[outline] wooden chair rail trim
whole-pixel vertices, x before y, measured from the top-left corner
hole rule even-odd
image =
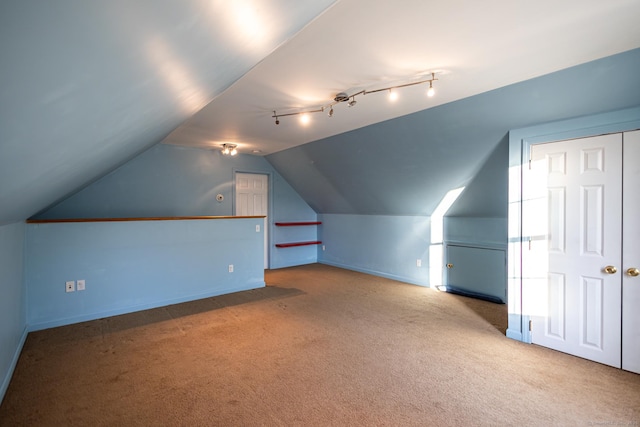
[[[75,223],[98,222],[120,222],[143,221],[162,221],[185,220],[204,220],[227,219],[252,219],[265,218],[265,216],[179,216],[175,217],[152,217],[130,218],[89,218],[67,219],[45,219],[41,220],[35,219],[30,219],[25,222],[28,223],[35,224],[56,223]]]

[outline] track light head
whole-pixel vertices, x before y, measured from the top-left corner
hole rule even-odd
[[[349,107],[352,107],[356,105],[357,101],[356,102],[355,97],[353,97],[351,101],[348,104]]]
[[[330,117],[333,117],[334,111],[332,107],[331,107],[328,113],[329,118]]]
[[[430,80],[429,81],[429,88],[427,91],[427,96],[429,97],[433,97],[435,94],[435,90],[433,87],[433,81],[436,80],[435,76],[435,72],[432,72],[431,74],[432,76]]]
[[[429,84],[429,89],[427,91],[427,96],[429,97],[433,97],[435,94],[435,90],[432,85],[433,81],[430,81]]]

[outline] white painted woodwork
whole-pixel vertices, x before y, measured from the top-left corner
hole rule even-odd
[[[527,293],[532,297],[532,342],[609,365],[620,367],[621,353],[621,242],[622,222],[620,212],[622,205],[622,134],[617,134],[535,145],[531,151],[531,173],[527,174],[525,185],[526,196],[525,219],[532,238],[531,251],[526,255],[528,276]],[[617,266],[617,274],[607,274],[603,270],[606,265]]]
[[[623,316],[622,337],[622,369],[640,373],[640,276],[633,277],[625,273],[630,268],[640,268],[640,212],[640,205],[638,189],[640,185],[640,131],[623,133],[624,142],[623,161],[623,216],[624,220],[623,241],[623,258],[621,267],[623,300],[622,305]]]
[[[235,186],[235,190],[236,208],[235,215],[240,216],[255,216],[264,215],[265,217],[262,227],[264,235],[264,269],[268,268],[268,222],[267,218],[268,212],[268,175],[260,174],[240,173],[236,173]]]

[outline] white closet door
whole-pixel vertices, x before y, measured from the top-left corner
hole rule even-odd
[[[535,145],[531,151],[531,171],[527,186],[536,189],[530,192],[538,199],[536,212],[527,212],[526,217],[540,226],[540,236],[532,236],[531,251],[535,252],[535,263],[528,266],[529,272],[538,279],[531,282],[528,292],[534,295],[537,306],[532,314],[532,342],[561,351],[620,368],[621,352],[621,243],[622,175],[621,169],[622,135],[617,134]],[[607,266],[615,267],[617,271],[607,270]]]
[[[623,214],[624,226],[622,239],[623,243],[622,279],[623,287],[623,298],[622,353],[622,369],[640,373],[640,276],[633,276],[635,269],[640,269],[640,131],[624,133],[623,170],[624,179],[623,188]]]

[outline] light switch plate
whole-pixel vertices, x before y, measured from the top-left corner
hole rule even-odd
[[[85,280],[78,280],[77,283],[77,291],[81,291],[85,290]]]

